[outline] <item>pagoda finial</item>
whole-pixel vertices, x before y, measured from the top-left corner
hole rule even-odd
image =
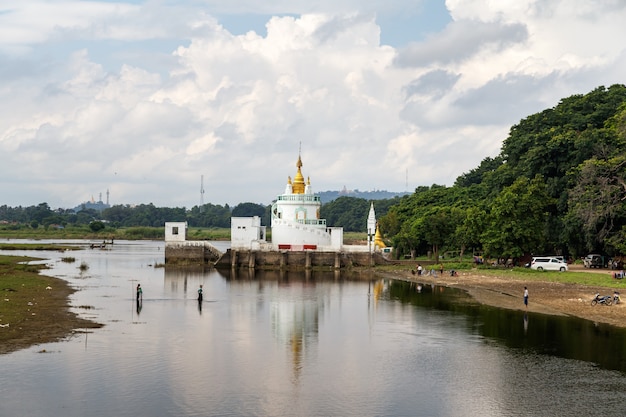
[[[296,194],[303,194],[305,191],[305,185],[304,178],[301,172],[302,163],[300,155],[299,154],[298,159],[298,160],[296,164],[297,168],[297,171],[294,177],[293,184],[293,193]]]

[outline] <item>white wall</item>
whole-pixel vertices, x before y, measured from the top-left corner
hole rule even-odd
[[[165,242],[182,242],[186,240],[187,232],[187,222],[165,222]]]
[[[231,248],[247,249],[251,249],[254,242],[265,241],[266,237],[266,227],[261,225],[261,220],[259,216],[252,217],[231,217]]]

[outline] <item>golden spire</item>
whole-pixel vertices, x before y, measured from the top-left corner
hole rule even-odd
[[[293,193],[296,194],[304,194],[305,189],[305,185],[304,178],[301,172],[302,162],[299,154],[298,160],[296,165],[297,167],[297,172],[294,178],[293,183]]]
[[[387,247],[386,246],[383,240],[377,222],[376,227],[375,238],[374,245],[375,243],[375,247],[383,248]]]

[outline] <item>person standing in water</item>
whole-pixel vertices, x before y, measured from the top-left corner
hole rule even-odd
[[[138,315],[140,314],[142,307],[142,289],[140,284],[138,284],[136,290],[136,310]]]
[[[203,301],[203,287],[201,283],[198,290],[198,301],[201,302]]]

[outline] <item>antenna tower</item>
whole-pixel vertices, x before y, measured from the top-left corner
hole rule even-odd
[[[204,205],[204,194],[205,192],[203,182],[203,175],[201,175],[201,185],[200,189],[201,203],[201,207],[205,206]]]

